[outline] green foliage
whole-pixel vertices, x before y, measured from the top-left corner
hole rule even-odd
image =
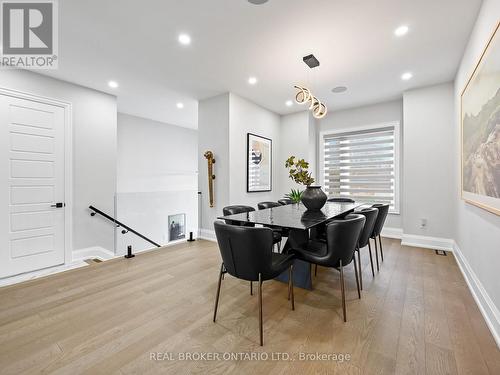
[[[289,178],[290,178],[297,183],[307,186],[311,185],[315,181],[310,172],[308,172],[309,163],[303,159],[299,159],[295,160],[295,156],[290,156],[285,163],[285,167],[289,169]]]
[[[287,194],[285,194],[285,198],[291,199],[290,200],[294,203],[300,203],[303,192],[304,191],[302,191],[298,189],[291,189],[291,192]]]

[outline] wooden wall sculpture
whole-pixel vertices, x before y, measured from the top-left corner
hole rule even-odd
[[[214,183],[215,175],[213,171],[213,164],[215,163],[215,159],[212,151],[206,151],[203,156],[207,159],[208,167],[208,177],[209,199],[209,206],[213,208],[214,202]]]

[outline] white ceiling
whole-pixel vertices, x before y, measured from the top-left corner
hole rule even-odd
[[[304,109],[295,104],[291,108],[285,107],[285,101],[294,97],[293,84],[300,83],[308,85],[319,99],[327,103],[331,111],[396,98],[406,89],[452,80],[455,74],[482,0],[272,0],[261,6],[252,5],[245,0],[150,0],[146,1],[128,0],[59,0],[60,36],[59,70],[42,73],[117,95],[119,111],[187,127],[197,128],[197,100],[230,91],[247,98],[281,115]],[[302,56],[313,52],[322,65],[312,73],[302,62]],[[393,30],[401,24],[409,25],[411,31],[403,38],[394,37]],[[177,39],[179,33],[188,33],[192,39],[191,46],[180,46]],[[334,95],[330,90],[338,85],[348,86],[348,92]],[[399,78],[406,71],[412,71],[415,77],[406,83]],[[121,86],[114,91],[106,86],[109,79],[116,80]],[[258,84],[251,87],[247,82],[248,76],[257,76]],[[176,108],[177,101],[186,105],[182,111]]]

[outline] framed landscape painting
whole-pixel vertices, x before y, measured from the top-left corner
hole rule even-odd
[[[461,121],[462,199],[500,216],[500,39],[499,22],[480,59],[461,96]]]
[[[249,133],[247,133],[247,192],[264,192],[272,190],[272,140],[264,137]]]

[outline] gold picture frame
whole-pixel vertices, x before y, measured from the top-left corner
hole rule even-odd
[[[498,126],[491,122],[491,117],[483,116],[493,110],[492,114],[498,115],[498,108],[500,108],[500,66],[492,73],[488,71],[492,62],[495,67],[500,61],[500,41],[497,34],[500,27],[500,22],[498,22],[462,92],[460,100],[460,141],[461,173],[461,199],[468,203],[500,216],[500,198],[499,194],[500,188],[496,178],[500,172],[494,159],[492,166],[489,158],[484,156],[490,156],[488,147],[495,149],[496,141],[491,142],[489,137],[484,142],[484,135],[493,135],[493,141],[496,136],[500,137]],[[467,124],[467,136],[464,136],[465,120]],[[484,78],[491,74],[491,79]],[[487,133],[492,126],[491,134]],[[483,71],[486,65],[486,73]],[[489,97],[493,91],[493,97]],[[491,51],[496,48],[495,53]],[[480,123],[486,119],[485,123]]]

